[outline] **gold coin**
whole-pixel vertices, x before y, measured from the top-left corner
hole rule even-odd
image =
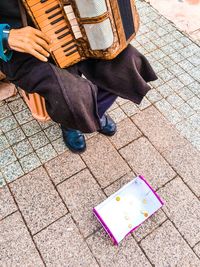
[[[132,228],[132,224],[129,224],[128,227],[129,228],[131,229]]]
[[[145,199],[144,198],[142,202],[144,203],[142,204],[147,204],[147,200]]]
[[[118,195],[116,198],[116,201],[120,201],[121,199]]]
[[[141,211],[142,214],[146,217],[148,217],[149,216],[147,211]]]

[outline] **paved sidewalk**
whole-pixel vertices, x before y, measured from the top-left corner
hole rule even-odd
[[[151,61],[160,79],[152,84],[152,89],[139,107],[123,99],[118,99],[109,112],[118,124],[118,132],[114,137],[108,138],[99,134],[87,135],[87,151],[81,155],[72,154],[64,147],[59,127],[54,122],[39,123],[33,118],[19,95],[0,104],[0,267],[37,267],[41,266],[88,267],[145,267],[149,266],[164,267],[200,267],[200,116],[200,47],[176,29],[174,25],[156,12],[150,5],[143,1],[137,1],[141,19],[141,27],[137,40],[132,43]],[[92,208],[133,178],[138,174],[143,174],[166,202],[163,208],[117,247],[113,246],[110,240],[92,214]]]

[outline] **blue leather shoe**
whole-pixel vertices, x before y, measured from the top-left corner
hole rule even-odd
[[[65,144],[72,152],[77,153],[81,153],[85,151],[86,149],[86,143],[84,135],[81,131],[72,129],[65,129],[61,124],[61,128],[63,137]]]
[[[103,116],[100,121],[101,121],[101,128],[98,132],[104,135],[108,136],[112,136],[116,133],[117,129],[116,123],[113,120],[109,115],[103,115]]]

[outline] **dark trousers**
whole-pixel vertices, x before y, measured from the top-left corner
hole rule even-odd
[[[6,63],[0,60],[0,68],[10,81],[23,89],[29,93],[37,93],[45,98],[47,112],[53,120],[61,124],[66,128],[76,129],[88,133],[96,131],[100,129],[100,118],[115,100],[117,96],[128,99],[139,104],[145,95],[151,89],[147,82],[157,79],[153,70],[146,58],[142,55],[132,46],[128,46],[123,52],[114,59],[109,61],[90,59],[80,62],[67,69],[61,69],[57,67],[51,62],[42,62],[27,54],[14,52],[11,61]],[[87,79],[81,77],[82,73]]]
[[[97,99],[98,114],[101,119],[102,117],[106,111],[110,108],[117,98],[117,96],[107,91],[100,88],[98,88]]]

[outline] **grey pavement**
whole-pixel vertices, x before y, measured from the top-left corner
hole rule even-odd
[[[32,116],[22,98],[18,95],[0,103],[0,267],[37,267],[41,266],[88,267],[98,266],[129,267],[147,266],[166,267],[193,267],[200,266],[200,98],[200,46],[181,32],[170,22],[159,14],[147,2],[137,0],[137,4],[141,18],[141,27],[136,40],[131,43],[148,58],[160,78],[151,84],[152,88],[140,106],[119,98],[108,112],[118,124],[118,131],[115,136],[108,138],[97,133],[87,135],[87,151],[80,155],[74,155],[64,146],[59,126],[53,122],[37,122]],[[139,174],[143,174],[165,201],[164,207],[117,247],[112,244],[109,238],[92,214],[92,208]]]

